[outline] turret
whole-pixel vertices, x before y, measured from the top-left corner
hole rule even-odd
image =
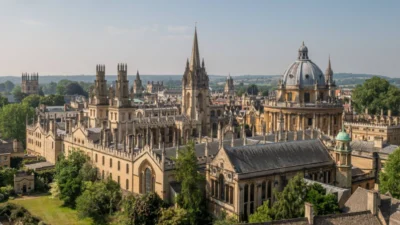
[[[351,188],[352,184],[352,172],[351,155],[352,151],[350,145],[351,139],[348,133],[347,134],[342,126],[342,131],[337,134],[336,139],[336,145],[334,149],[335,155],[334,153],[334,158],[336,165],[337,170],[336,175],[336,183],[337,181],[339,187],[346,188]]]

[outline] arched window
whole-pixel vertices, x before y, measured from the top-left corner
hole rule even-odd
[[[272,182],[270,181],[268,181],[267,190],[267,199],[270,200],[271,200],[272,194]]]
[[[224,187],[225,189],[224,178],[222,174],[219,177],[219,189],[220,195],[219,195],[221,200],[224,200],[225,198],[225,194]]]
[[[310,101],[310,93],[306,92],[305,94],[304,92],[304,101],[305,103],[309,103]]]
[[[148,193],[153,191],[153,185],[152,178],[153,180],[151,170],[148,168],[146,168],[145,171],[145,183],[144,181],[145,187],[145,193]]]
[[[263,203],[266,199],[266,183],[267,182],[263,181],[261,187],[261,199]]]

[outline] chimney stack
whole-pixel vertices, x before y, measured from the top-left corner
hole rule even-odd
[[[314,214],[313,205],[311,203],[305,202],[305,218],[307,218],[309,224],[312,225],[314,221],[313,222],[314,218]]]
[[[378,207],[379,197],[377,192],[373,191],[368,191],[367,196],[367,209],[370,210],[373,215],[376,215],[378,211]]]

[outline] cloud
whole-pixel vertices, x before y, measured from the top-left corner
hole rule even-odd
[[[185,33],[190,30],[190,27],[186,26],[182,26],[178,25],[179,26],[174,25],[171,25],[167,26],[167,31],[171,33]]]
[[[45,24],[39,21],[31,19],[21,19],[20,22],[26,25],[33,26],[44,26]]]

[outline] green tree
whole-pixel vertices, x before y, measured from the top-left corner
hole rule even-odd
[[[65,88],[65,95],[82,95],[87,97],[88,95],[88,93],[84,90],[80,84],[76,82],[71,82],[73,83],[69,83]]]
[[[113,214],[118,208],[122,197],[121,191],[119,185],[114,181],[110,179],[104,180],[106,181],[90,182],[90,181],[85,183],[85,190],[76,200],[76,206],[78,214],[81,218],[89,217],[93,219],[97,224],[102,224],[106,222],[107,218]]]
[[[380,189],[381,193],[384,193],[389,192],[392,196],[396,198],[400,198],[400,148],[397,148],[393,153],[389,155],[388,160],[385,164],[385,166],[383,170],[381,170],[379,178],[380,180]]]
[[[53,82],[51,82],[42,86],[42,91],[43,89],[44,94],[48,95],[51,94],[56,94],[57,88],[57,83]]]
[[[167,208],[162,208],[161,210],[160,217],[157,224],[160,225],[187,225],[189,224],[187,212],[186,210],[179,207],[175,208],[171,207]]]
[[[316,183],[312,184],[314,185],[309,186],[309,187],[306,198],[306,202],[309,202],[313,204],[314,210],[314,214],[317,215],[324,215],[338,213],[339,211],[339,207],[338,205],[336,196],[332,194],[326,194],[326,191],[320,184]]]
[[[41,96],[34,94],[32,95],[30,95],[26,97],[22,100],[22,104],[24,104],[30,107],[35,108],[39,106],[40,102]]]
[[[20,102],[28,95],[24,93],[22,93],[22,91],[21,86],[18,85],[14,87],[11,93],[13,94],[11,95],[13,95],[16,102]]]
[[[8,104],[9,102],[8,103],[8,98],[1,95],[1,92],[0,94],[0,108]]]
[[[56,94],[61,95],[65,95],[66,90],[66,86],[71,83],[72,83],[72,81],[64,79],[62,80],[60,80],[57,85],[56,88]]]
[[[228,215],[224,212],[222,212],[222,215],[213,222],[213,225],[234,225],[238,224],[238,220],[235,217],[231,216],[226,216]]]
[[[261,206],[257,208],[256,212],[250,215],[249,218],[249,222],[252,223],[260,223],[265,222],[272,221],[272,217],[271,216],[272,212],[270,207],[269,206],[269,201],[265,201]]]
[[[200,188],[205,179],[198,171],[197,162],[197,158],[195,152],[195,146],[193,141],[190,141],[185,149],[179,150],[179,157],[175,161],[175,177],[177,181],[181,183],[181,191],[177,197],[177,201],[178,205],[187,211],[190,224],[199,224],[202,219],[204,219],[204,214],[205,210],[203,198],[203,194]]]
[[[87,176],[82,169],[85,164],[89,162],[88,156],[87,156],[81,151],[73,151],[68,158],[62,156],[59,161],[56,165],[56,173],[55,177],[57,181],[60,192],[60,199],[63,200],[66,206],[75,207],[76,199],[81,195],[83,183],[86,181],[95,181],[96,177]]]
[[[34,116],[34,112],[33,108],[23,104],[10,104],[5,106],[0,109],[0,132],[3,138],[10,139],[16,139],[21,142],[22,142],[25,147],[26,125],[26,118],[30,118]]]
[[[352,94],[352,99],[356,112],[363,113],[367,107],[370,114],[375,114],[380,113],[381,110],[392,110],[394,115],[398,115],[400,106],[400,89],[389,83],[386,79],[378,77],[374,77],[367,80],[361,85],[357,85]]]
[[[162,199],[155,193],[148,193],[137,198],[132,195],[125,197],[122,201],[122,209],[119,214],[117,218],[117,224],[130,225],[156,225],[161,214],[161,210],[165,205]]]
[[[43,104],[47,106],[60,106],[65,104],[64,96],[62,95],[57,95],[49,94],[51,95],[43,96],[40,99],[40,104]]]
[[[7,168],[3,169],[0,169],[0,187],[9,185],[13,186],[14,184],[14,175],[16,174],[17,170],[13,168]]]
[[[247,93],[250,95],[257,95],[259,91],[258,88],[259,87],[255,84],[252,84],[248,86],[247,89]]]
[[[5,90],[7,93],[11,92],[14,88],[15,87],[14,83],[10,82],[12,81],[6,80],[8,81],[4,82],[4,86]]]

